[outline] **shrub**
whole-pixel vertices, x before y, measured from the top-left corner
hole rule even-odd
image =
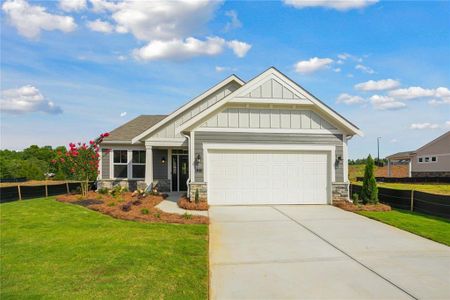
[[[198,188],[196,188],[195,193],[195,198],[194,196],[195,202],[195,203],[199,203],[199,192]]]
[[[96,198],[97,200],[101,200],[103,198],[102,195],[97,195]]]
[[[155,213],[154,216],[159,219],[160,217],[160,213]]]
[[[353,203],[354,205],[358,205],[360,202],[358,193],[353,193],[352,197]]]
[[[110,193],[113,197],[117,197],[123,194],[123,193],[128,191],[129,190],[125,187],[119,186],[121,185],[117,185],[115,186],[111,189]]]
[[[108,194],[109,193],[109,189],[107,188],[101,188],[97,190],[98,193],[104,195]]]
[[[192,215],[187,213],[184,213],[183,216],[184,219],[192,219]]]
[[[121,208],[122,211],[127,212],[131,210],[132,204],[133,203],[129,202],[127,203],[122,205]]]
[[[116,205],[116,203],[115,202],[111,202],[107,204],[107,206],[112,207]]]
[[[148,213],[149,215],[149,210],[147,208],[143,208],[142,210],[141,208],[141,214],[147,215]]]
[[[367,159],[367,163],[365,169],[362,189],[360,195],[363,202],[365,204],[369,203],[370,204],[374,204],[378,203],[378,189],[376,183],[376,181],[374,175],[374,162],[370,154]]]

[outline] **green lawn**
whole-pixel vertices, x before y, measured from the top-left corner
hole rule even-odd
[[[208,295],[208,225],[148,224],[118,220],[78,206],[57,202],[51,198],[12,202],[0,205],[1,243],[1,290],[0,299],[40,298],[55,299],[103,299],[107,298],[118,299],[206,299]]]
[[[400,210],[394,210],[387,212],[372,212],[362,211],[357,213],[410,232],[450,246],[450,221],[442,218],[434,217],[412,212]]]

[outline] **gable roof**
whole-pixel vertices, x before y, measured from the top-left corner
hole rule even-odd
[[[399,152],[388,156],[385,158],[390,159],[406,159],[411,157],[415,152],[413,151],[402,151],[404,152]]]
[[[257,86],[270,79],[275,79],[283,84],[298,97],[290,99],[283,100],[283,103],[300,104],[312,104],[337,122],[340,125],[353,135],[356,134],[362,136],[363,134],[359,128],[339,114],[288,77],[273,67],[271,67],[245,84],[240,88],[227,96],[223,99],[179,126],[178,131],[185,131],[190,128],[194,127],[213,112],[216,111],[232,100],[238,102],[240,97],[244,97],[243,102],[251,101],[245,97],[254,90]],[[253,99],[257,102],[265,101],[258,99]]]
[[[176,110],[170,114],[164,119],[154,124],[150,127],[146,127],[147,129],[142,132],[142,130],[132,137],[132,143],[136,143],[143,138],[156,130],[164,125],[177,116],[188,110],[190,108],[204,99],[227,85],[231,82],[235,82],[242,86],[245,82],[235,75],[233,74],[214,86],[204,92],[184,105],[180,107]]]
[[[142,132],[143,128],[149,128],[162,120],[168,116],[166,115],[141,115],[111,131],[108,137],[104,138],[103,142],[109,143],[116,142],[131,142],[131,139],[137,135]]]
[[[433,144],[434,144],[441,140],[450,135],[450,130],[448,131],[435,139],[428,143],[416,150],[417,152],[422,150],[432,145]]]

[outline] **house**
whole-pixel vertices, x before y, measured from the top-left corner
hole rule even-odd
[[[127,185],[131,188],[152,186],[160,191],[186,191],[192,199],[196,192],[211,204],[233,205],[246,204],[326,204],[335,200],[348,199],[348,187],[347,142],[352,136],[363,134],[356,126],[276,69],[272,67],[246,83],[236,76],[232,75],[168,115],[143,115],[112,131],[101,145],[101,168],[99,178],[99,187],[110,187],[115,184]]]
[[[409,168],[409,177],[450,177],[450,131],[447,132],[425,145],[414,151],[400,152],[386,157],[388,160],[388,176],[391,177],[391,163],[401,161],[408,162]]]

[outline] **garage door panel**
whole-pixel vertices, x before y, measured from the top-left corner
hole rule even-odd
[[[209,150],[208,155],[208,172],[207,176],[208,184],[208,197],[210,204],[234,205],[255,204],[327,204],[329,185],[328,156],[326,152],[313,153],[309,152],[291,151],[224,150]]]

